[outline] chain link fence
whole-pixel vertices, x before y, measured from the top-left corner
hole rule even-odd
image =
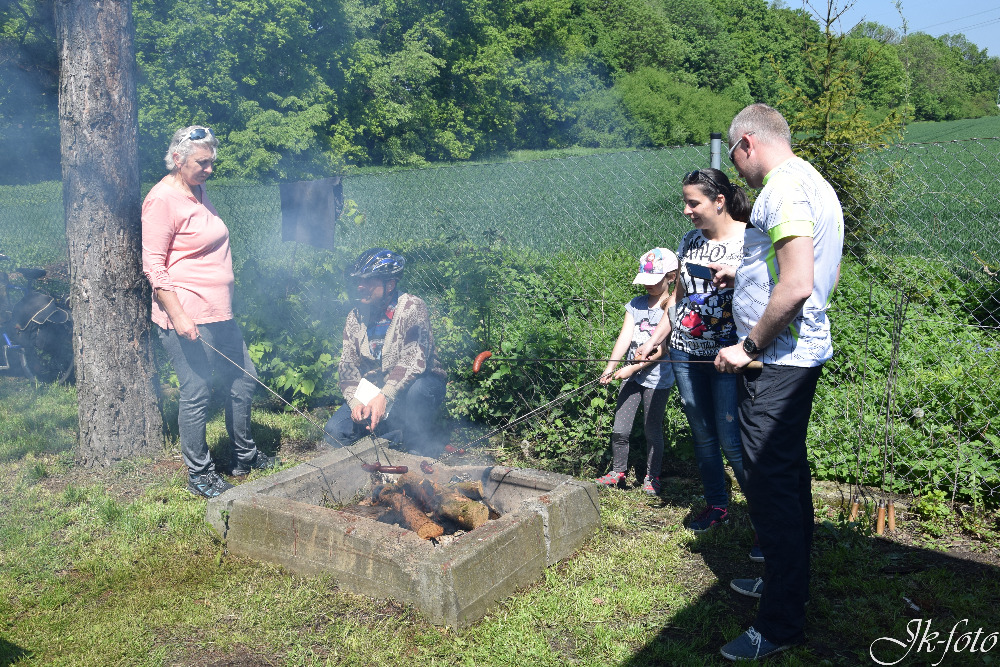
[[[403,289],[425,298],[433,310],[438,350],[450,373],[448,409],[452,422],[497,429],[524,415],[533,416],[496,437],[530,455],[561,458],[577,471],[596,468],[606,449],[614,400],[594,383],[621,327],[624,303],[637,293],[631,283],[640,253],[656,245],[674,249],[691,224],[682,214],[680,184],[684,173],[710,164],[708,146],[593,154],[524,162],[506,162],[351,175],[343,179],[344,212],[339,219],[333,252],[282,241],[278,186],[210,183],[209,194],[231,229],[239,311],[262,376],[280,393],[315,404],[338,402],[335,366],[347,303],[342,270],[364,248],[383,245],[403,252],[408,260]],[[1000,139],[977,139],[947,143],[824,147],[836,157],[826,175],[837,184],[849,221],[842,278],[830,309],[836,354],[826,367],[814,405],[809,442],[815,476],[904,494],[942,488],[954,498],[995,503],[1000,497],[1000,437],[995,426],[1000,394],[1000,288]],[[65,257],[57,183],[0,191],[0,249],[23,263],[46,265]],[[687,426],[674,393],[668,416],[668,437],[678,452],[686,447]],[[472,373],[473,357],[486,349],[494,352],[479,374]]]

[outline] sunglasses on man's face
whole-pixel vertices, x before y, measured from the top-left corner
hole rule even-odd
[[[736,150],[739,146],[742,141],[747,137],[755,133],[751,131],[742,136],[728,151],[728,155],[730,162],[734,164],[734,154]]]
[[[211,128],[205,127],[200,127],[191,131],[188,138],[195,141],[204,139],[211,134]]]

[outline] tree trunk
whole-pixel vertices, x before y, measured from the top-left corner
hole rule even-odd
[[[64,203],[69,257],[80,436],[78,459],[84,466],[106,466],[129,457],[162,455],[163,449],[162,421],[157,402],[156,377],[150,337],[150,294],[141,267],[140,189],[137,144],[138,132],[134,30],[130,0],[56,0],[55,9],[59,55],[59,106]]]

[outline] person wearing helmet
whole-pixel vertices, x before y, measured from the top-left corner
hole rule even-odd
[[[326,433],[339,444],[348,444],[367,432],[385,434],[400,433],[404,448],[423,455],[435,455],[441,446],[434,434],[435,418],[445,395],[446,373],[436,357],[427,305],[418,297],[397,291],[405,264],[404,256],[385,248],[374,248],[363,252],[345,273],[353,304],[343,331],[343,351],[338,368],[340,388],[346,401],[327,422]]]

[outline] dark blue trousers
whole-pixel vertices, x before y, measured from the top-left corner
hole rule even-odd
[[[436,418],[446,392],[446,381],[440,376],[425,374],[416,378],[411,384],[398,394],[390,407],[389,414],[377,427],[376,434],[395,442],[398,447],[430,456],[439,456],[443,443],[436,432]],[[350,445],[354,441],[368,433],[367,423],[357,424],[352,420],[350,406],[345,402],[326,423],[327,442],[336,446]]]

